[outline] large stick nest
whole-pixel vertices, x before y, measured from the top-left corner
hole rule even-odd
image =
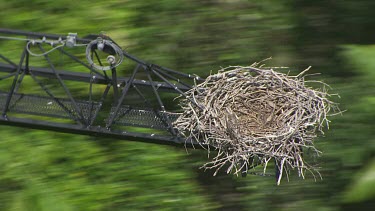
[[[215,174],[222,168],[226,168],[227,173],[231,172],[235,174],[248,171],[255,165],[264,165],[264,172],[270,160],[275,159],[280,172],[278,179],[278,185],[284,173],[288,174],[291,169],[297,169],[300,176],[304,177],[305,170],[315,170],[306,163],[302,155],[304,150],[309,149],[318,155],[319,151],[314,146],[313,141],[319,133],[323,133],[322,129],[328,125],[327,115],[335,104],[330,101],[324,83],[318,82],[322,86],[319,90],[308,87],[304,75],[305,71],[296,76],[290,76],[270,69],[256,68],[257,64],[247,67],[234,66],[222,69],[216,74],[211,75],[202,83],[195,86],[188,91],[180,103],[183,109],[183,114],[173,123],[181,135],[198,142],[209,151],[214,147],[218,152],[212,160],[202,167],[209,169],[216,169]]]

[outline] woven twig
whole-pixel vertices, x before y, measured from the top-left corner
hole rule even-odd
[[[210,152],[210,147],[217,149],[217,155],[209,162],[202,166],[207,169],[216,169],[215,174],[223,167],[227,168],[225,172],[237,174],[250,169],[255,164],[264,165],[264,172],[270,159],[276,159],[276,164],[281,171],[278,180],[278,184],[285,173],[292,169],[297,169],[300,176],[303,177],[306,170],[314,173],[315,169],[304,161],[302,153],[305,148],[311,149],[314,153],[319,154],[313,143],[318,133],[323,133],[323,128],[329,124],[327,117],[331,110],[336,108],[335,104],[328,99],[330,95],[326,92],[326,84],[320,83],[324,86],[320,90],[307,87],[304,75],[305,71],[296,76],[289,76],[270,69],[256,68],[260,64],[256,63],[248,67],[232,66],[221,70],[216,74],[209,76],[205,81],[186,92],[186,96],[181,100],[180,104],[183,110],[182,114],[174,123],[180,134],[199,143]]]

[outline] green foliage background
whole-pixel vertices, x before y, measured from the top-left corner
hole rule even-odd
[[[153,1],[139,0],[83,1],[15,0],[10,1],[0,0],[0,27],[61,34],[76,32],[81,36],[104,31],[130,53],[148,61],[182,71],[206,76],[212,71],[230,65],[247,65],[271,56],[270,66],[290,66],[293,74],[311,65],[314,71],[323,74],[315,79],[323,80],[332,86],[332,92],[340,94],[341,99],[335,99],[346,112],[341,116],[333,117],[330,130],[316,142],[323,154],[317,161],[321,167],[322,180],[292,178],[290,182],[283,181],[281,186],[275,186],[274,178],[255,176],[240,178],[223,174],[213,177],[211,172],[203,172],[197,168],[208,159],[202,150],[193,150],[188,153],[182,148],[156,145],[24,129],[1,126],[0,153],[0,210],[217,210],[371,210],[375,205],[375,59],[375,19],[373,15],[375,4],[372,0],[352,1],[267,0],[263,1],[235,0],[167,0]],[[16,57],[20,54],[9,45],[4,50]],[[1,43],[1,52],[6,44]]]

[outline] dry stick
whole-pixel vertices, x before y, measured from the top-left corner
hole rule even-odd
[[[174,124],[181,134],[196,140],[203,145],[218,148],[218,153],[211,162],[206,163],[203,167],[207,169],[216,169],[215,174],[228,163],[227,172],[237,174],[243,170],[248,170],[248,166],[242,163],[248,163],[251,158],[259,157],[260,163],[264,165],[264,172],[270,159],[276,158],[282,161],[279,167],[281,172],[285,171],[287,178],[289,170],[296,168],[300,176],[304,178],[304,169],[312,172],[313,168],[305,163],[301,155],[300,147],[313,149],[316,154],[320,153],[314,146],[312,140],[316,137],[315,133],[318,129],[321,133],[324,125],[328,126],[329,121],[327,116],[334,104],[326,98],[330,96],[325,89],[318,91],[305,86],[304,72],[296,76],[290,76],[270,70],[258,68],[254,65],[250,67],[241,67],[237,66],[224,68],[217,74],[209,76],[206,80],[185,93],[187,97],[181,100],[181,105],[184,111]],[[189,102],[191,100],[204,107],[200,110]],[[279,184],[283,174],[277,179]]]

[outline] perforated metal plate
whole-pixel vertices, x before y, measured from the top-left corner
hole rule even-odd
[[[180,114],[176,113],[157,111],[149,109],[144,109],[134,108],[129,106],[123,105],[125,106],[120,107],[119,111],[115,118],[115,125],[132,126],[152,128],[159,129],[167,129],[169,124],[170,124],[178,118]],[[113,107],[111,110],[111,115],[114,115],[115,108]]]
[[[66,118],[70,119],[73,117],[79,117],[79,112],[81,112],[85,120],[87,120],[96,113],[97,113],[100,108],[100,104],[96,102],[81,101],[76,101],[76,104],[79,110],[79,111],[76,110],[73,102],[68,99],[60,98],[53,98],[41,96],[33,95],[29,95],[14,93],[10,102],[8,111],[13,112],[51,117]],[[4,110],[8,93],[0,91],[0,109]]]

